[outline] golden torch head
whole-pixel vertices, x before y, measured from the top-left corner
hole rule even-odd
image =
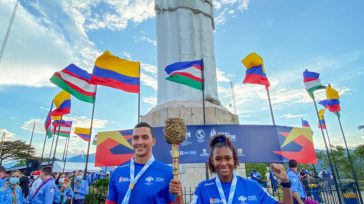
[[[165,121],[165,127],[164,131],[165,137],[168,143],[171,144],[181,144],[186,138],[186,127],[184,122],[183,119],[177,118],[170,118]]]

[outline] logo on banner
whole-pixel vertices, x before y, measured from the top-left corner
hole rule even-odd
[[[210,137],[212,137],[216,135],[217,135],[217,133],[214,128],[213,128],[210,133]]]
[[[191,142],[187,140],[190,138],[191,138],[191,132],[187,132],[186,135],[186,140],[180,145],[182,146],[186,146],[190,144],[191,144]]]
[[[202,154],[201,152],[200,156],[209,156],[209,154],[208,154],[206,149],[202,149]]]
[[[243,156],[244,154],[243,153],[243,149],[242,148],[238,148],[237,151],[238,156]]]
[[[205,131],[201,129],[200,129],[198,130],[197,130],[195,134],[197,139],[198,144],[199,143],[203,143],[204,141],[205,135]]]

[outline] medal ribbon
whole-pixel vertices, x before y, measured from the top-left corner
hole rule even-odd
[[[136,177],[134,177],[135,171],[135,159],[133,158],[131,159],[130,164],[130,182],[129,187],[122,202],[122,204],[128,204],[130,198],[131,192],[135,185],[138,181],[139,179],[146,171],[152,164],[155,160],[153,154],[150,159],[148,161],[139,172]]]
[[[221,182],[219,178],[219,176],[216,176],[215,182],[220,196],[220,198],[223,203],[224,204],[232,204],[236,188],[237,181],[237,177],[234,173],[233,175],[233,179],[231,185],[229,194],[228,201],[226,201],[226,198],[222,188]]]

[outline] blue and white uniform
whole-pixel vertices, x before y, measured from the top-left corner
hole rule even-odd
[[[142,175],[137,182],[131,192],[129,203],[136,203],[161,204],[166,204],[174,200],[173,195],[169,191],[169,183],[173,178],[172,167],[165,164],[160,161],[155,160],[150,166]],[[130,181],[130,161],[120,166],[112,173],[109,184],[109,187],[106,204],[121,204],[124,198],[129,187]],[[141,164],[135,163],[135,176],[139,173],[145,164]]]
[[[79,180],[75,179],[74,186],[74,199],[77,200],[84,200],[86,196],[89,192],[89,188],[88,181],[86,180]]]
[[[279,202],[269,195],[258,183],[254,181],[249,179],[245,179],[239,176],[237,176],[236,188],[232,202],[234,204],[278,204]],[[222,199],[220,196],[215,178],[201,182],[197,187],[195,191],[194,197],[191,204],[204,204],[223,203]],[[232,183],[227,183],[221,182],[222,189],[224,193],[226,199],[229,198],[229,194]]]
[[[70,187],[66,187],[68,188],[65,188],[61,193],[60,188],[56,188],[55,200],[54,202],[58,204],[62,204],[66,203],[68,198],[71,198],[71,200],[74,196],[74,194],[71,188]]]
[[[0,203],[3,204],[10,204],[14,203],[18,204],[22,204],[24,203],[23,198],[22,191],[21,187],[17,185],[13,186],[13,188],[12,189],[10,185],[7,185],[3,199]]]
[[[5,178],[0,178],[0,201],[3,201],[4,199],[4,198],[6,191],[8,183],[8,177],[3,177]]]
[[[297,192],[300,198],[304,201],[306,197],[306,193],[305,192],[302,184],[299,177],[298,172],[296,172],[290,169],[288,169],[287,172],[288,177],[292,184],[291,187],[291,192]]]
[[[30,201],[29,199],[30,204],[51,204],[54,202],[56,187],[53,177],[42,182],[38,188],[33,192],[30,194]]]

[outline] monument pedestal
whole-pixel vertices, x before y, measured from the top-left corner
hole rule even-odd
[[[183,119],[186,125],[200,125],[204,124],[203,119],[203,106],[201,100],[190,100],[186,101],[172,101],[158,106],[149,111],[145,116],[141,116],[141,121],[149,123],[152,127],[165,126],[165,121],[169,118],[179,118]],[[180,173],[180,179],[183,185],[187,190],[191,188],[192,191],[202,180],[206,179],[207,175],[210,179],[212,176],[208,170],[206,170],[206,164],[181,164]],[[239,120],[238,116],[232,113],[227,109],[221,105],[205,101],[205,116],[206,124],[239,124]],[[238,174],[246,178],[245,164],[240,164],[238,170]]]

